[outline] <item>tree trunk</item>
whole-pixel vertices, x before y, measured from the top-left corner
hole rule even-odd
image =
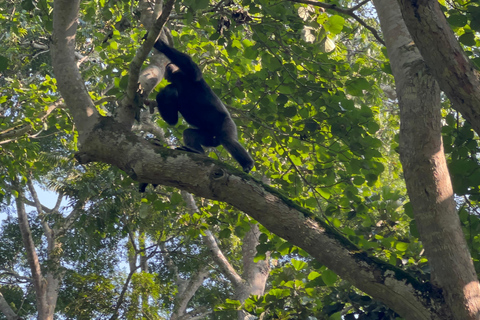
[[[441,134],[440,91],[438,84],[428,70],[420,54],[414,45],[402,19],[398,4],[393,0],[374,0],[385,38],[391,65],[395,80],[400,109],[401,126],[400,131],[400,156],[404,172],[408,194],[412,205],[415,219],[431,268],[432,283],[442,289],[447,304],[443,311],[446,319],[478,319],[478,281],[462,230],[456,209],[451,182],[444,154]]]

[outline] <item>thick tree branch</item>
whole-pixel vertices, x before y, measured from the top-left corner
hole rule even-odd
[[[176,0],[168,0],[165,4],[162,12],[160,16],[149,31],[146,39],[138,49],[136,54],[130,64],[129,73],[129,78],[127,86],[126,97],[121,103],[119,111],[116,118],[119,123],[121,123],[130,128],[134,121],[135,114],[143,105],[143,101],[136,101],[139,97],[137,93],[139,89],[139,80],[141,67],[152,49],[154,44],[168,19],[174,4]],[[145,90],[145,88],[140,88],[141,90]]]
[[[7,320],[21,320],[22,318],[16,315],[16,314],[10,306],[3,296],[1,292],[0,293],[0,310],[5,316]]]
[[[175,319],[180,319],[186,312],[188,304],[192,298],[208,276],[209,272],[207,271],[209,270],[208,266],[204,266],[193,275],[188,281],[183,291],[178,293],[178,299],[176,296],[176,301],[174,316],[172,316],[172,320]]]
[[[418,1],[404,0],[399,0],[401,11],[407,27],[414,41],[427,65],[437,80],[440,86],[452,103],[452,107],[461,113],[464,118],[469,122],[474,130],[480,135],[480,84],[479,73],[466,56],[455,35],[449,25],[441,9],[438,1],[432,1],[422,0]]]
[[[300,247],[336,273],[376,299],[380,300],[394,309],[405,310],[403,316],[418,319],[430,319],[432,311],[429,306],[435,302],[436,296],[433,289],[426,285],[420,283],[403,271],[372,257],[361,251],[347,239],[311,213],[302,208],[283,196],[274,189],[265,185],[246,174],[216,160],[201,155],[155,146],[139,138],[109,118],[103,118],[88,138],[81,151],[76,156],[80,162],[99,161],[117,166],[139,181],[177,187],[202,197],[226,202],[248,214],[272,232]]]
[[[79,0],[54,0],[53,23],[52,46],[52,64],[58,87],[73,118],[77,129],[79,133],[79,140],[81,144],[86,133],[90,131],[97,121],[99,115],[92,100],[89,95],[77,66],[75,55],[75,41],[78,22]]]

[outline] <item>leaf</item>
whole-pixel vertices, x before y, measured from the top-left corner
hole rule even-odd
[[[397,242],[395,248],[398,250],[403,252],[407,250],[408,248],[408,243],[402,242]]]
[[[0,72],[3,71],[5,71],[8,67],[9,62],[8,58],[7,58],[4,56],[0,55]]]
[[[332,39],[328,38],[325,38],[325,40],[323,44],[323,51],[328,53],[329,52],[333,51],[335,48],[335,43]]]
[[[322,272],[322,279],[328,287],[329,286],[333,286],[337,280],[337,276],[334,272],[329,269],[328,269]]]
[[[118,43],[112,40],[109,42],[109,47],[114,50],[118,50]]]
[[[294,259],[291,259],[292,266],[298,271],[303,269],[307,264],[306,262]]]
[[[334,34],[339,34],[342,30],[345,23],[345,19],[342,17],[338,15],[332,15],[334,16],[330,16],[326,25],[327,30]]]
[[[314,271],[310,272],[310,273],[307,278],[309,279],[307,280],[311,280],[309,281],[313,280],[318,277],[322,275],[321,274],[315,271]]]
[[[474,33],[470,32],[467,32],[459,37],[459,41],[463,44],[467,46],[475,46],[476,42]]]
[[[303,7],[299,7],[297,11],[299,16],[302,20],[307,21],[310,17],[311,16],[310,14],[315,12],[315,10],[314,8],[310,6],[304,6],[306,7],[301,6]]]
[[[346,85],[347,89],[350,94],[355,96],[359,96],[363,95],[363,90],[367,90],[371,87],[369,82],[366,79],[362,78],[355,78],[355,79],[347,81]]]
[[[466,25],[468,21],[467,17],[458,13],[455,11],[450,11],[451,15],[447,18],[447,20],[451,26],[456,27],[462,27]]]

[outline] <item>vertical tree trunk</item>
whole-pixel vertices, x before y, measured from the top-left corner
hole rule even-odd
[[[260,232],[258,224],[250,224],[250,229],[245,236],[243,240],[242,251],[243,273],[242,277],[244,280],[241,285],[235,288],[235,297],[243,303],[251,295],[255,295],[262,296],[264,293],[266,282],[268,278],[270,270],[269,259],[269,255],[265,260],[261,260],[257,262],[253,262],[257,252],[256,248],[259,243]],[[241,310],[237,313],[238,320],[244,320],[254,318]]]
[[[400,155],[409,196],[413,209],[415,219],[431,268],[432,283],[442,289],[448,306],[444,309],[445,319],[477,319],[477,301],[480,294],[476,275],[461,227],[455,204],[451,182],[445,159],[441,134],[440,91],[438,84],[428,70],[421,56],[415,46],[402,19],[400,9],[395,0],[374,0],[385,37],[392,70],[395,80],[400,109],[401,126],[400,131]]]

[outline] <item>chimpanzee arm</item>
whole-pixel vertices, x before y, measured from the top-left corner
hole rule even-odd
[[[196,63],[192,60],[190,56],[175,49],[169,46],[161,40],[159,40],[155,43],[154,48],[161,52],[174,64],[183,72],[186,76],[194,81],[198,81],[202,79],[202,74],[200,69]]]
[[[175,125],[178,121],[178,93],[176,88],[171,84],[160,91],[156,96],[157,106],[161,116],[167,123],[171,125]]]

